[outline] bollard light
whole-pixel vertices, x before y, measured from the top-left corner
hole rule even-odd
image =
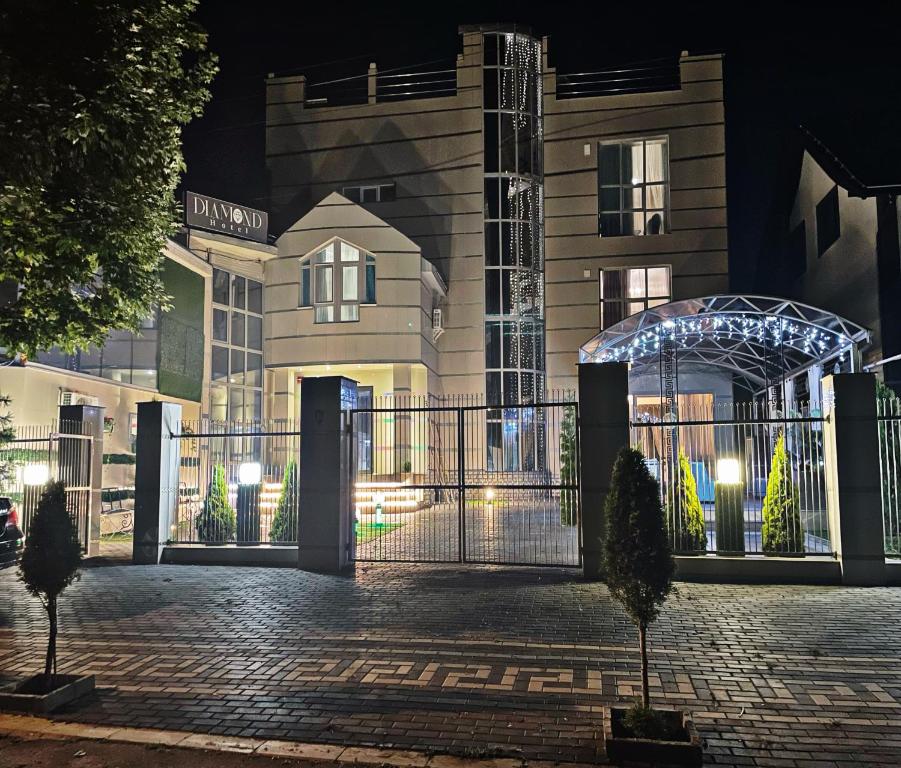
[[[383,524],[382,518],[383,512],[384,495],[380,493],[375,495],[375,526],[382,526]]]
[[[42,463],[33,463],[23,466],[22,477],[23,484],[27,486],[43,486],[49,481],[49,465]]]
[[[493,501],[495,497],[495,490],[492,488],[487,488],[485,491],[485,497],[487,504],[487,510],[490,514],[493,510]]]
[[[254,485],[261,482],[262,472],[261,464],[257,462],[246,462],[239,465],[239,483],[242,485]]]
[[[739,484],[741,480],[740,464],[737,458],[722,458],[717,461],[717,482],[730,485]]]

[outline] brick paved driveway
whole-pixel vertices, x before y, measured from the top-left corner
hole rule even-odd
[[[567,571],[359,564],[355,577],[337,578],[289,570],[182,567],[113,567],[88,569],[62,602],[62,668],[96,673],[99,694],[59,717],[86,722],[460,752],[568,759],[599,759],[597,735],[601,706],[633,695],[638,684],[637,655],[631,627],[601,585],[584,583]],[[654,699],[694,710],[712,763],[727,765],[899,765],[901,755],[901,589],[682,585],[651,635]],[[24,674],[36,670],[43,648],[43,613],[6,571],[0,572],[0,670]]]

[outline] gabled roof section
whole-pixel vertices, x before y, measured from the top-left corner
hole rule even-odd
[[[280,258],[304,256],[321,244],[337,237],[346,240],[371,253],[390,252],[402,253],[407,252],[419,254],[421,249],[415,242],[367,209],[334,191],[288,228],[276,241]]]
[[[896,194],[901,192],[901,182],[894,184],[881,184],[869,183],[864,177],[867,172],[861,161],[856,172],[823,142],[804,126],[800,126],[805,148],[810,155],[837,184],[847,190],[850,195],[854,197],[866,198],[881,194]]]

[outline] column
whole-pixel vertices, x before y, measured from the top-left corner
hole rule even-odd
[[[583,363],[578,366],[580,442],[581,506],[583,565],[584,575],[589,578],[602,578],[602,538],[605,528],[604,505],[610,486],[612,470],[619,450],[629,444],[628,367],[626,363]]]
[[[342,377],[304,378],[301,385],[301,450],[299,470],[298,565],[303,570],[337,574],[352,564],[354,538],[352,497],[353,435],[347,409],[356,405],[356,382]]]
[[[832,543],[840,561],[843,583],[853,585],[882,585],[886,579],[876,408],[875,376],[867,373],[830,374],[822,379],[824,415],[823,432],[827,509]]]
[[[79,433],[82,425],[87,426],[92,437],[90,453],[81,449],[84,441],[61,438],[58,474],[58,479],[67,485],[85,488],[78,496],[85,495],[87,503],[84,539],[87,557],[97,556],[100,552],[100,526],[104,433],[104,407],[83,405],[59,406],[60,433],[72,432]],[[65,443],[72,444],[64,447]]]
[[[176,518],[179,488],[180,440],[170,438],[171,433],[179,434],[182,406],[173,403],[154,401],[138,403],[138,427],[136,455],[133,564],[159,564],[164,545],[170,537],[170,527]]]
[[[377,100],[377,64],[373,62],[369,64],[367,79],[367,88],[368,104],[375,104]]]
[[[396,479],[402,481],[408,478],[413,469],[412,462],[412,450],[413,438],[411,429],[413,424],[410,412],[396,412],[394,416],[394,454],[396,465],[392,468]],[[403,408],[411,406],[412,388],[412,369],[410,364],[393,364],[393,391],[395,407]]]

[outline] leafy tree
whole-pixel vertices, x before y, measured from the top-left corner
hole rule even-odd
[[[576,431],[575,406],[566,405],[563,410],[560,439],[560,453],[561,483],[565,485],[575,485],[577,477],[576,456]],[[561,493],[561,523],[565,525],[574,525],[576,521],[576,514],[577,492],[564,489]]]
[[[29,527],[25,545],[20,561],[19,576],[29,593],[40,599],[47,613],[49,622],[49,636],[44,669],[44,691],[53,690],[53,677],[56,673],[57,607],[58,598],[65,588],[77,578],[82,556],[81,547],[77,539],[77,530],[66,507],[65,486],[59,482],[53,482],[48,484],[41,497]]]
[[[126,4],[109,0],[14,0],[0,5],[0,309],[0,348],[28,353],[58,345],[69,351],[102,341],[111,329],[136,329],[156,304],[166,305],[159,273],[162,246],[178,218],[174,192],[184,165],[181,149],[181,128],[202,112],[216,68],[215,57],[205,51],[207,34],[190,19],[198,0],[135,0]]]
[[[280,494],[270,530],[270,542],[292,542],[297,540],[297,508],[298,496],[296,462],[292,457],[286,465]]]
[[[876,380],[876,392],[881,414],[893,418],[878,421],[880,461],[882,469],[882,504],[886,537],[886,553],[901,554],[901,533],[899,529],[898,515],[901,502],[899,495],[899,482],[901,482],[901,433],[898,426],[898,418],[901,414],[901,406],[894,391],[881,381]]]
[[[803,551],[802,526],[800,516],[800,507],[799,494],[791,476],[791,468],[785,446],[784,434],[780,434],[775,444],[762,511],[762,550],[768,553],[791,552]]]
[[[196,518],[196,526],[199,540],[205,542],[229,541],[235,539],[236,529],[236,512],[229,502],[227,485],[224,465],[215,465],[201,512]]]
[[[707,544],[706,529],[703,512],[697,489],[697,485],[687,456],[680,447],[678,458],[679,467],[673,501],[674,510],[671,510],[670,521],[674,528],[673,532],[674,546],[678,552],[694,552],[706,550]]]
[[[657,483],[648,470],[641,451],[624,447],[619,453],[612,472],[611,487],[605,503],[606,535],[603,544],[603,557],[607,584],[613,597],[619,601],[638,628],[642,671],[642,710],[650,710],[647,649],[647,628],[657,618],[660,608],[671,591],[675,566]]]

